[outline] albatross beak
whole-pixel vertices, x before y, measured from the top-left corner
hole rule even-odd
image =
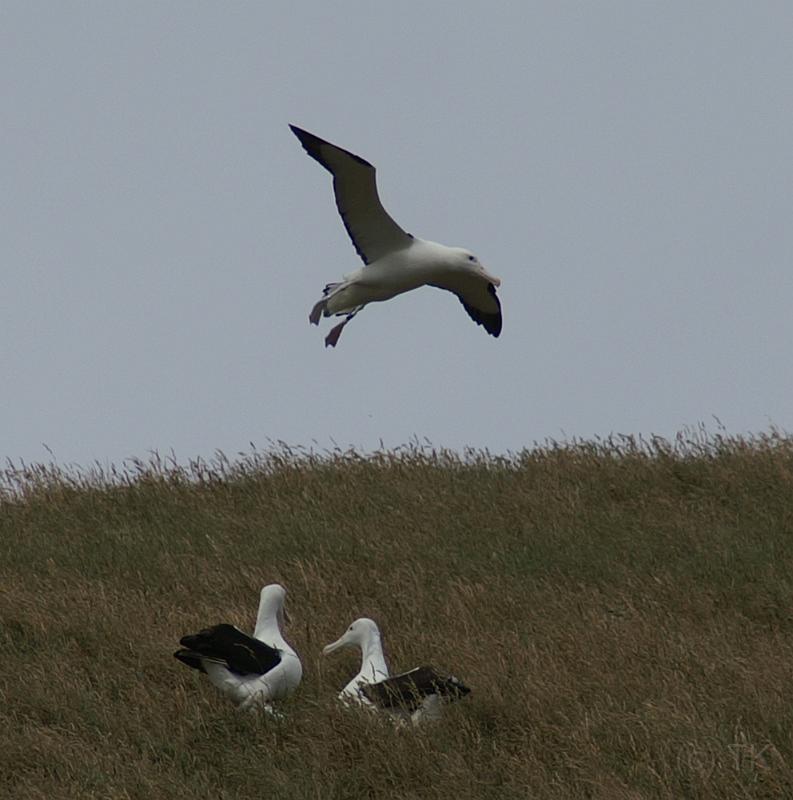
[[[324,647],[322,651],[323,655],[327,655],[343,647],[347,644],[346,635],[340,638],[334,642]]]
[[[496,287],[498,287],[501,285],[501,281],[499,278],[492,275],[482,266],[481,271],[485,278]]]

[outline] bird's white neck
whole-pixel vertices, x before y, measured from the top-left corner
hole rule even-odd
[[[263,596],[258,610],[256,623],[254,631],[254,637],[259,640],[274,647],[283,648],[285,644],[280,630],[279,619],[279,611],[281,607],[280,600],[272,597]]]
[[[362,658],[361,667],[358,675],[355,680],[357,682],[364,681],[370,683],[382,680],[389,676],[389,670],[383,652],[381,639],[379,633],[373,632],[361,643]]]

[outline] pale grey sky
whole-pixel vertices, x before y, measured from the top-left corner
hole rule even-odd
[[[515,450],[547,437],[607,435],[611,432],[668,434],[717,416],[731,433],[793,427],[793,2],[407,2],[42,2],[6,0],[0,6],[0,91],[2,98],[0,245],[0,456],[31,461],[56,460],[84,464],[174,450],[180,460],[279,439],[292,444],[395,446],[417,436],[440,446]],[[498,341],[473,324],[453,295],[428,288],[364,309],[331,351],[306,318],[323,285],[360,265],[334,208],[329,174],[307,156],[286,125],[291,121],[374,162],[384,205],[405,229],[421,237],[470,248],[502,282],[504,329]]]

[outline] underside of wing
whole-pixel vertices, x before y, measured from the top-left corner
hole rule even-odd
[[[453,292],[459,299],[469,316],[479,325],[483,326],[490,335],[498,338],[502,329],[502,317],[500,301],[497,295],[495,285],[481,278],[474,276],[456,277],[454,281],[443,285],[436,283],[430,284],[438,288]]]
[[[382,206],[377,192],[375,168],[369,162],[310,133],[290,124],[291,131],[297,136],[307,153],[332,173],[336,205],[355,248],[366,265],[391,252],[407,247],[413,239],[388,214]]]
[[[203,657],[226,665],[231,672],[238,674],[263,674],[268,672],[280,663],[281,655],[280,651],[246,634],[230,624],[221,624],[203,630],[196,634],[182,637],[180,643],[186,650],[177,651],[174,655],[181,661],[189,666],[204,669],[194,662]]]
[[[400,708],[411,712],[420,707],[426,698],[431,695],[438,695],[453,698],[458,698],[468,694],[471,690],[454,677],[441,675],[431,666],[423,666],[375,683],[362,685],[360,689],[368,700],[379,707],[389,709]]]

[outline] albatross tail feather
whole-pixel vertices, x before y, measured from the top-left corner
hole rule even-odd
[[[338,288],[342,286],[344,282],[340,282],[327,283],[323,290],[323,297],[313,307],[309,316],[310,323],[318,325],[319,321],[322,316],[329,316],[333,313],[328,310],[327,305],[329,298]]]

